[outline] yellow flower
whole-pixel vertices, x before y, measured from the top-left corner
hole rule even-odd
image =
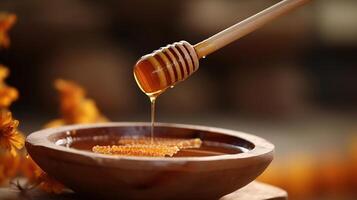
[[[48,123],[45,127],[54,127],[71,124],[94,123],[108,121],[100,112],[95,103],[92,99],[86,98],[85,90],[80,86],[74,82],[61,79],[55,80],[55,87],[58,91],[60,95],[60,105],[61,119],[57,119],[52,121]]]
[[[12,103],[14,101],[18,98],[18,91],[14,88],[9,86],[4,83],[4,79],[8,76],[9,72],[9,70],[4,66],[0,64],[0,108],[5,108],[9,107]]]
[[[16,120],[12,119],[12,113],[6,110],[0,110],[0,148],[2,148],[10,152],[12,156],[16,156],[17,154],[17,150],[23,148],[24,144],[24,136],[19,132],[17,128],[19,124],[20,123]]]
[[[4,65],[0,65],[0,82],[3,82],[5,78],[7,78],[9,74],[9,72],[8,67],[7,69]]]
[[[66,125],[66,122],[62,119],[55,119],[51,121],[44,125],[46,126],[43,127],[47,128],[58,127]]]
[[[0,155],[0,185],[7,182],[4,182],[16,176],[21,163],[21,161],[20,157],[16,156],[15,157],[8,152],[1,152]]]
[[[0,47],[4,47],[5,48],[9,47],[10,43],[10,38],[9,40],[8,32],[12,26],[13,26],[16,21],[16,15],[12,14],[4,13],[0,13]]]
[[[81,103],[73,111],[73,115],[72,122],[76,124],[87,123],[93,123],[106,121],[106,119],[102,116],[101,115],[94,101],[90,99],[83,99]]]
[[[46,174],[33,160],[28,154],[22,164],[22,171],[24,176],[27,177],[29,183],[39,187],[41,189],[49,193],[53,193],[58,194],[62,192],[64,188],[64,185],[63,185],[51,177]]]

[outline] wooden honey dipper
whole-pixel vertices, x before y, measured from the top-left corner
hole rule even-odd
[[[136,64],[134,68],[134,77],[140,88],[143,92],[150,96],[156,96],[160,94],[169,87],[173,87],[177,83],[184,80],[197,70],[199,66],[199,59],[204,57],[217,50],[259,28],[276,18],[291,11],[296,8],[308,2],[310,0],[284,0],[244,20],[224,30],[201,42],[193,46],[189,43],[185,41],[176,42],[153,52],[153,53],[143,56]]]

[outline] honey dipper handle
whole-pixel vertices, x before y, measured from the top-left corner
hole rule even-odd
[[[289,12],[294,9],[306,3],[311,0],[284,0],[252,16],[222,31],[203,41],[199,43],[194,46],[196,52],[199,58],[204,57],[211,53],[244,36],[251,32],[252,32],[278,17]]]

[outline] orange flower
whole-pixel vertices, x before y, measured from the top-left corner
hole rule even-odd
[[[3,152],[1,153],[0,154],[0,185],[4,183],[11,178],[12,178],[17,175],[17,173],[21,163],[21,161],[20,157],[16,156],[17,157],[12,156],[9,152]]]
[[[19,124],[20,123],[16,120],[12,119],[12,113],[6,110],[0,110],[0,147],[10,152],[13,156],[17,156],[17,150],[23,148],[24,144],[24,136],[19,132],[17,128]]]
[[[91,99],[86,98],[85,90],[80,86],[74,82],[60,79],[55,81],[55,87],[59,93],[60,97],[60,108],[61,118],[50,121],[45,127],[56,127],[68,124],[93,123],[108,121],[102,115],[99,111],[94,101]],[[65,188],[62,184],[58,182],[54,179],[50,177],[44,172],[35,164],[31,158],[29,158],[29,162],[24,173],[28,178],[38,184],[40,188],[48,192],[53,193],[60,193]]]
[[[4,66],[0,64],[0,108],[5,108],[9,107],[12,103],[14,101],[18,98],[18,91],[14,88],[6,85],[6,84],[4,81],[4,80],[9,74],[9,70]]]
[[[0,47],[8,48],[10,44],[10,40],[8,34],[8,32],[12,26],[13,26],[16,21],[16,15],[12,14],[4,13],[0,13]]]
[[[107,119],[101,114],[94,101],[85,97],[85,92],[83,88],[77,84],[71,81],[61,80],[63,79],[59,79],[55,81],[55,87],[58,91],[60,95],[60,110],[62,117],[61,119],[57,119],[52,121],[45,126],[48,127],[55,127],[70,124],[92,123],[101,122],[107,121]]]
[[[37,186],[41,189],[49,193],[53,193],[58,194],[62,192],[64,188],[64,186],[60,183],[51,177],[46,174],[32,159],[28,154],[23,162],[22,169],[22,171],[23,175],[28,178],[28,183],[32,184],[33,186]]]

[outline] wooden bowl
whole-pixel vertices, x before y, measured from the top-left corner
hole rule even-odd
[[[150,135],[150,123],[143,123],[133,122],[129,123],[109,123],[90,125],[79,125],[48,129],[35,132],[28,136],[26,142],[27,150],[35,162],[46,172],[76,192],[91,197],[133,199],[217,199],[244,186],[252,181],[265,170],[273,158],[274,145],[258,137],[237,131],[202,126],[158,123],[155,128],[155,136],[182,138],[200,138],[205,143],[227,145],[242,150],[242,153],[232,153],[195,157],[137,157],[104,155],[74,148],[77,144],[78,148],[86,149],[96,144],[110,141],[114,144],[117,137],[132,135],[146,136]]]

